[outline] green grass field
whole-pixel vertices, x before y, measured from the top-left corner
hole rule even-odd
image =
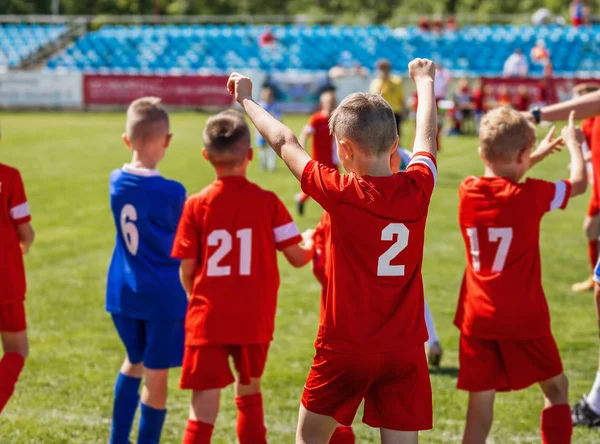
[[[113,383],[125,353],[104,307],[105,275],[115,239],[108,199],[108,174],[130,159],[120,139],[124,126],[123,114],[5,114],[0,114],[2,133],[0,161],[18,167],[23,173],[38,238],[27,260],[29,289],[27,303],[31,352],[14,397],[0,419],[0,444],[43,443],[107,443],[110,424]],[[439,177],[429,216],[425,251],[424,275],[426,292],[446,352],[442,371],[432,375],[435,413],[435,430],[421,434],[422,443],[459,443],[463,426],[467,395],[456,390],[458,331],[451,325],[464,265],[464,249],[457,225],[457,187],[464,177],[482,172],[474,138],[445,139],[439,161]],[[553,317],[553,327],[571,384],[571,402],[588,390],[597,367],[598,336],[591,294],[572,295],[570,285],[588,274],[586,247],[581,227],[588,199],[580,196],[565,211],[549,214],[542,226],[543,277]],[[317,327],[320,288],[309,268],[295,271],[281,260],[281,284],[276,331],[263,383],[269,439],[272,443],[293,443],[301,391],[313,356],[313,342]],[[201,155],[201,134],[206,115],[183,113],[172,115],[173,143],[161,168],[164,175],[182,181],[190,194],[212,181],[214,174]],[[497,396],[495,421],[490,443],[539,443],[539,414],[543,402],[537,386],[524,391]],[[180,443],[187,414],[190,393],[178,390],[179,371],[172,371],[168,417],[163,434],[163,443]],[[291,210],[298,184],[281,162],[275,174],[261,173],[256,163],[250,167],[249,178],[278,193]],[[231,388],[223,392],[222,405],[214,436],[214,443],[235,443],[235,413]],[[567,175],[568,153],[555,155],[532,171],[535,176],[555,180]],[[378,433],[363,426],[358,415],[354,424],[359,443],[378,442]],[[321,209],[310,201],[306,217],[296,219],[301,229],[315,226]],[[573,443],[600,442],[600,433],[576,429]],[[299,132],[307,117],[287,117],[286,122]],[[412,137],[408,128],[403,139]]]

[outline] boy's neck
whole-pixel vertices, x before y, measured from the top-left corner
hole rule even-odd
[[[496,167],[492,169],[489,165],[485,165],[484,177],[489,178],[493,178],[498,177],[505,178],[511,180],[515,182],[519,182],[521,178],[514,170],[510,169],[504,169],[501,167]]]
[[[360,177],[365,176],[377,177],[381,177],[392,176],[393,174],[390,167],[389,160],[387,159],[376,159],[372,160],[366,160],[355,166],[354,171],[355,174]]]
[[[130,165],[136,168],[153,170],[157,168],[158,162],[148,159],[141,155],[139,151],[135,150],[133,152],[132,159]]]
[[[215,170],[217,177],[217,178],[230,177],[246,177],[246,168],[216,168]]]

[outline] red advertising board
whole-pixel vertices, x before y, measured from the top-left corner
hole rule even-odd
[[[226,89],[227,76],[151,76],[126,75],[85,75],[83,85],[84,105],[100,105],[125,106],[137,98],[144,96],[154,96],[162,98],[165,104],[169,105],[187,107],[228,107],[232,105],[232,98]]]
[[[600,80],[592,79],[578,79],[555,78],[547,79],[525,78],[507,78],[501,77],[495,78],[485,77],[481,79],[483,87],[488,89],[489,93],[496,97],[503,92],[507,93],[509,97],[513,98],[517,97],[520,91],[526,91],[529,103],[532,104],[542,102],[546,104],[551,104],[563,101],[572,98],[573,88],[576,84],[585,83],[600,83]]]

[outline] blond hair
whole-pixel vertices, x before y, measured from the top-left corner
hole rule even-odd
[[[388,153],[395,141],[398,133],[394,114],[392,108],[380,95],[365,93],[354,93],[344,99],[332,114],[329,123],[331,133],[338,139],[348,138],[358,144],[363,150],[376,156]]]
[[[158,137],[164,137],[169,131],[169,117],[168,113],[164,107],[160,98],[154,97],[142,97],[131,103],[127,111],[126,134],[131,141],[152,139]]]
[[[234,110],[227,110],[209,118],[206,124],[203,134],[204,145],[208,155],[209,160],[216,166],[229,167],[236,166],[242,163],[250,146],[250,130],[242,114]]]
[[[515,155],[524,149],[530,148],[534,146],[536,139],[535,128],[533,124],[528,121],[524,115],[508,106],[504,106],[492,110],[483,117],[480,128],[480,149],[484,158],[489,161],[509,161],[513,159]]]

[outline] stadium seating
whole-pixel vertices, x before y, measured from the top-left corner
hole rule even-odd
[[[58,38],[67,31],[67,25],[11,24],[0,25],[0,66],[5,66],[14,67],[19,65],[21,61],[52,41]]]
[[[308,70],[327,70],[337,63],[348,65],[359,63],[371,69],[378,58],[385,57],[391,59],[395,67],[404,67],[414,56],[427,57],[442,63],[457,74],[472,75],[500,75],[505,59],[518,47],[527,55],[538,39],[544,40],[550,52],[556,74],[560,76],[587,76],[600,69],[600,26],[579,29],[556,26],[467,26],[440,34],[422,31],[415,27],[393,29],[385,26],[354,27],[350,26],[274,26],[270,29],[278,41],[274,47],[260,48],[258,41],[265,26],[235,25],[199,25],[141,26],[106,26],[81,38],[65,51],[48,61],[47,68],[102,73],[134,73],[149,74],[219,72],[242,68],[260,68],[268,71],[289,69]],[[531,64],[531,75],[542,74],[542,66]]]

